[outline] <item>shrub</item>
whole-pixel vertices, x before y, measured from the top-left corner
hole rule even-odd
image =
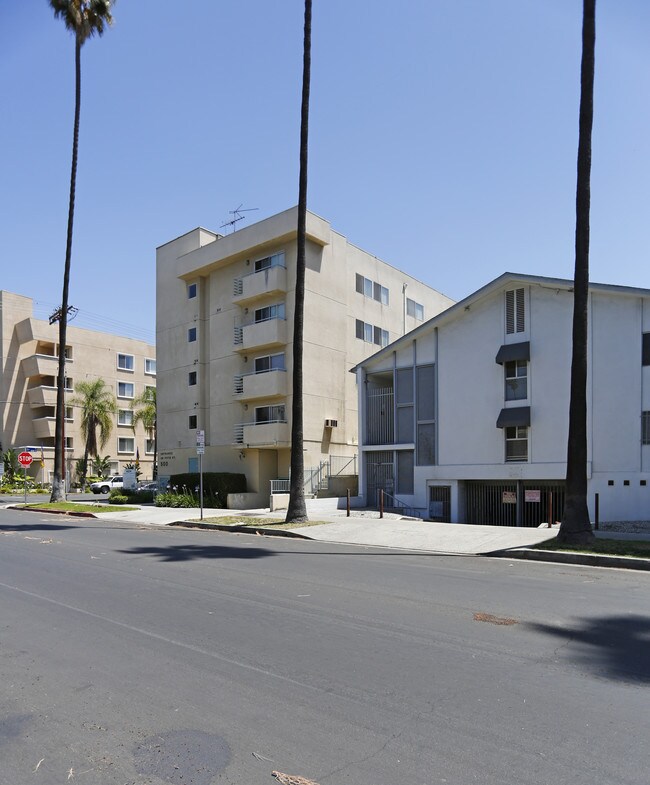
[[[130,501],[129,497],[121,494],[118,489],[113,489],[109,496],[108,503],[118,505],[128,504]],[[113,491],[118,491],[118,493],[113,493]]]
[[[228,493],[245,493],[247,489],[245,475],[241,473],[215,472],[203,472],[204,506],[225,508]],[[199,472],[171,475],[169,484],[172,488],[176,488],[177,492],[188,493],[198,496],[199,478]]]

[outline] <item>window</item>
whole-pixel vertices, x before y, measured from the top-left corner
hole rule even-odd
[[[73,407],[69,406],[65,408],[65,419],[69,421],[73,421]]]
[[[155,453],[156,446],[155,441],[155,439],[151,439],[147,438],[145,441],[145,453],[147,454],[151,454]]]
[[[414,442],[414,400],[413,367],[397,369],[395,373],[395,397],[397,422],[396,423],[396,439],[397,443],[409,443]]]
[[[642,411],[642,445],[650,445],[650,411]]]
[[[261,357],[255,359],[255,372],[256,374],[285,369],[285,357],[284,353],[274,355]]]
[[[505,292],[506,320],[506,333],[509,334],[524,332],[525,328],[525,315],[524,311],[525,301],[525,292],[523,287],[518,289]]]
[[[156,375],[156,360],[149,358],[145,358],[145,374],[152,375]]]
[[[417,464],[422,466],[435,465],[435,365],[420,366],[416,367],[416,405],[417,419],[416,442],[416,451]]]
[[[197,331],[196,327],[192,327],[188,329],[188,342],[195,342],[197,339]]]
[[[519,462],[528,460],[528,428],[525,426],[511,426],[505,428],[506,452],[506,462]]]
[[[135,450],[134,442],[134,438],[119,437],[118,440],[118,453],[133,453]]]
[[[255,423],[257,424],[271,422],[285,422],[285,405],[277,405],[275,406],[269,406],[257,407],[255,410]]]
[[[274,319],[285,319],[285,304],[283,303],[268,306],[261,308],[255,310],[254,319],[255,323],[263,322]]]
[[[389,341],[389,335],[388,331],[381,328],[357,319],[355,322],[356,337],[369,343],[373,343],[382,347],[388,345]]]
[[[197,383],[197,371],[193,371],[188,373],[188,386],[195,386]]]
[[[64,387],[65,391],[73,392],[74,388],[73,379],[69,377],[65,377],[65,385]],[[58,389],[58,378],[54,377],[53,379],[54,383],[52,386],[56,386]]]
[[[650,365],[650,333],[642,333],[642,365],[646,366]]]
[[[377,345],[384,347],[384,346],[388,345],[389,341],[388,331],[376,326],[374,328],[373,342]]]
[[[188,419],[188,428],[191,429],[197,429],[197,415],[190,415]]]
[[[131,410],[120,409],[118,412],[118,425],[123,426],[133,426],[133,411]]]
[[[385,287],[357,273],[355,281],[355,287],[357,292],[384,305],[389,305],[389,290]]]
[[[66,346],[64,352],[65,359],[71,361],[73,358],[73,354],[72,347],[67,345]]]
[[[524,360],[517,360],[504,363],[505,383],[505,401],[526,399],[528,395],[527,390],[527,377],[528,363]]]
[[[118,353],[117,358],[117,366],[119,370],[132,371],[134,370],[134,355],[122,354]]]
[[[65,440],[65,448],[68,449],[73,449],[74,444],[73,443],[73,438],[71,437],[66,437]]]
[[[187,293],[188,299],[191,299],[196,298],[197,294],[197,285],[196,283],[192,283],[187,285]]]
[[[255,261],[254,267],[254,271],[258,272],[278,266],[285,266],[285,257],[284,252],[280,252],[273,255]]]
[[[407,298],[407,315],[413,317],[419,321],[424,321],[424,306],[409,298]]]
[[[414,453],[411,451],[396,451],[397,465],[397,483],[396,492],[399,494],[413,494],[414,490]]]
[[[117,398],[127,398],[131,399],[134,398],[134,384],[125,382],[118,381],[118,385]]]

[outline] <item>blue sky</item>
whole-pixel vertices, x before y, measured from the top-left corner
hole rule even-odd
[[[574,258],[575,184],[582,2],[578,0],[375,0],[314,0],[309,206],[354,243],[458,300],[506,270],[572,278]],[[100,39],[89,40],[82,52],[82,115],[70,302],[81,309],[76,323],[153,340],[155,325],[155,247],[198,225],[218,231],[238,205],[253,209],[240,228],[297,203],[299,114],[303,0],[251,0],[247,2],[120,0],[114,6],[115,25]],[[1,288],[33,296],[40,316],[60,302],[65,243],[74,98],[74,41],[44,0],[0,0],[0,74],[4,116],[0,125],[0,172]],[[593,143],[591,280],[650,288],[650,4],[645,0],[598,0],[594,138]]]

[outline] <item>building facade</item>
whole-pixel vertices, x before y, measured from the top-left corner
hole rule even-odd
[[[39,482],[49,482],[54,462],[54,445],[58,358],[58,324],[34,318],[32,298],[0,290],[0,338],[2,369],[0,384],[1,445],[3,451],[28,449],[33,453],[34,461],[28,472]],[[111,473],[121,473],[125,464],[139,461],[143,479],[152,478],[155,444],[140,424],[133,430],[133,399],[144,393],[145,387],[156,387],[156,355],[154,346],[138,340],[68,325],[66,352],[66,400],[65,437],[66,473],[70,479],[74,476],[75,461],[83,457],[85,444],[80,429],[81,409],[72,403],[76,383],[101,378],[116,397],[118,409],[109,441],[101,453],[111,457]]]
[[[292,345],[296,256],[297,207],[225,236],[199,228],[157,248],[157,324],[160,475],[197,470],[196,430],[205,432],[204,470],[244,472],[250,492],[245,502],[253,506],[267,505],[271,480],[289,477],[292,390]],[[357,396],[351,366],[453,303],[447,297],[353,245],[323,219],[308,212],[304,342],[304,442],[306,471],[335,463],[338,471],[356,475],[357,437]]]
[[[573,298],[571,281],[507,273],[359,364],[355,369],[358,381],[361,446],[360,492],[365,503],[375,506],[383,489],[387,505],[411,509],[432,520],[468,523],[535,526],[550,519],[561,520],[567,452]],[[650,290],[591,284],[589,300],[588,395],[588,447],[589,509],[593,520],[609,521],[650,520]]]

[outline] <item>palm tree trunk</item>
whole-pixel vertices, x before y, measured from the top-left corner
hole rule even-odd
[[[286,522],[299,522],[308,520],[304,495],[303,416],[303,351],[306,243],[307,184],[308,160],[308,133],[311,59],[311,32],[312,0],[305,0],[304,29],[303,73],[301,112],[299,190],[297,238],[297,252],[293,344],[293,378],[290,494]]]
[[[591,141],[593,120],[593,97],[595,54],[595,10],[596,0],[584,0],[583,15],[580,113],[579,122],[579,140],[577,170],[574,299],[569,425],[565,505],[558,540],[574,544],[588,542],[594,537],[590,521],[587,502],[587,376],[588,318],[589,262]]]
[[[62,299],[59,323],[59,336],[58,379],[56,414],[54,470],[51,501],[58,501],[64,498],[64,478],[65,466],[64,453],[65,449],[64,436],[65,401],[65,353],[67,333],[68,299],[73,230],[79,130],[81,95],[81,41],[78,34],[75,37],[75,110],[69,204],[66,250]]]

